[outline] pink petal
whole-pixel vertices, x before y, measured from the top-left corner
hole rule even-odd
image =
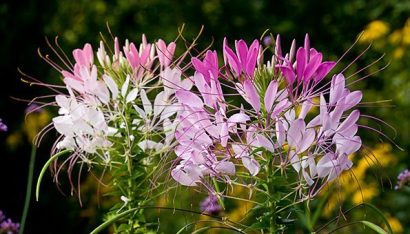
[[[248,52],[248,48],[244,40],[238,40],[240,41],[235,41],[235,45],[237,53],[238,59],[239,57],[239,62],[243,65],[247,63]]]
[[[236,170],[235,171],[235,166],[232,162],[224,161],[219,161],[221,162],[217,162],[216,165],[214,169],[219,173],[231,175],[234,175]]]
[[[313,56],[310,57],[310,60],[306,67],[305,71],[304,72],[304,81],[306,82],[310,80],[312,76],[316,71],[321,64],[322,58],[322,54],[320,53],[318,53]]]
[[[242,157],[242,162],[243,166],[247,169],[252,176],[254,176],[258,174],[260,169],[260,164],[252,157],[248,157],[244,156],[246,157]]]
[[[201,108],[203,107],[203,103],[201,99],[195,94],[189,91],[181,90],[177,90],[175,95],[180,103],[192,107],[197,108]]]
[[[310,51],[310,42],[308,33],[306,33],[304,41],[304,48],[306,51]]]
[[[290,126],[290,127],[287,133],[287,139],[289,146],[293,147],[297,147],[301,142],[303,138],[303,132],[301,131],[305,131],[305,122],[302,120],[304,119],[297,119],[291,123]]]
[[[184,168],[184,171],[181,166],[177,166],[176,168],[171,171],[171,175],[176,181],[185,186],[196,186],[199,181],[201,174],[199,169],[193,167],[191,168]]]
[[[241,70],[239,60],[238,58],[232,50],[227,44],[227,40],[228,39],[224,38],[224,42],[223,49],[225,64],[227,66],[229,65],[232,70],[233,70],[234,74],[234,75],[239,76],[241,72]]]
[[[292,68],[286,65],[279,65],[281,66],[276,66],[278,67],[285,78],[287,82],[288,86],[292,85],[294,82],[296,78],[296,76]]]
[[[295,170],[296,172],[300,172],[301,167],[301,163],[299,157],[296,153],[296,152],[292,150],[292,151],[289,152],[289,154],[290,162],[292,166]]]
[[[360,116],[360,111],[358,110],[354,110],[354,111],[350,113],[350,114],[340,125],[336,131],[345,131],[349,128],[350,128],[354,125],[355,125],[358,120]]]
[[[344,109],[347,110],[355,106],[361,101],[362,97],[363,96],[361,91],[355,91],[349,94],[345,97],[345,105]]]
[[[259,146],[262,147],[267,150],[273,153],[274,152],[274,148],[272,143],[269,139],[264,136],[260,134],[259,133],[256,137]]]
[[[276,105],[271,114],[271,118],[275,118],[279,116],[280,113],[290,106],[290,102],[286,99],[281,100],[277,105]]]
[[[227,123],[223,123],[222,126],[220,134],[221,146],[226,148],[227,144],[229,137],[228,129],[228,125]]]
[[[316,74],[314,76],[315,82],[317,83],[321,81],[330,71],[331,70],[333,69],[336,64],[335,62],[331,61],[327,61],[322,63],[321,64],[318,68],[317,67]]]
[[[282,54],[281,44],[280,35],[278,34],[276,38],[275,50],[275,54],[277,58],[281,58],[283,57]]]
[[[201,73],[204,77],[206,82],[209,83],[210,79],[210,77],[208,71],[205,66],[203,62],[201,62],[198,58],[194,57],[191,60],[191,62],[197,72]]]
[[[338,152],[340,154],[344,154],[349,155],[359,150],[362,144],[361,138],[359,136],[355,136],[351,138],[341,138],[337,139],[336,144],[336,152]]]
[[[345,76],[344,78],[343,74],[338,74],[332,78],[330,90],[330,96],[329,105],[333,105],[341,99],[344,91],[345,85]]]
[[[243,64],[241,65],[245,67],[246,73],[247,73],[249,77],[253,78],[254,72],[256,65],[257,60],[259,52],[259,44],[258,40],[254,40],[250,47],[248,52],[246,64]]]
[[[247,115],[243,113],[237,113],[235,114],[230,117],[229,116],[228,123],[243,123],[250,120],[250,117]]]
[[[245,80],[243,84],[244,91],[247,98],[247,100],[252,106],[257,113],[259,113],[260,109],[260,99],[256,89],[252,82],[249,80]]]
[[[296,55],[296,68],[297,78],[298,82],[302,81],[303,77],[303,76],[307,62],[307,53],[305,49],[303,48],[299,48]]]
[[[303,119],[305,118],[307,114],[310,110],[313,105],[313,104],[310,99],[305,101],[304,101],[302,105],[301,112],[299,114],[299,118]]]
[[[277,82],[274,80],[272,80],[269,85],[265,93],[264,101],[265,107],[267,112],[270,113],[271,110],[274,102],[276,98],[276,97],[278,86]]]
[[[315,133],[314,129],[307,129],[306,132],[304,132],[302,141],[301,142],[299,147],[297,147],[298,154],[299,153],[306,151],[312,144],[315,140]]]
[[[276,131],[276,135],[277,141],[280,147],[281,146],[284,144],[286,136],[285,133],[285,129],[282,122],[279,120],[275,123]]]

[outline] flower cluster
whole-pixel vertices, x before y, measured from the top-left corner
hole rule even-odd
[[[239,166],[243,166],[251,177],[257,178],[263,165],[284,169],[290,166],[299,174],[300,183],[309,187],[309,196],[316,194],[324,184],[337,178],[342,172],[351,168],[352,163],[348,156],[360,150],[362,140],[356,135],[358,128],[357,122],[361,113],[355,108],[362,98],[361,91],[350,91],[346,86],[346,78],[341,74],[334,74],[330,82],[321,82],[335,65],[333,61],[322,61],[322,54],[310,46],[309,38],[306,36],[304,47],[300,47],[295,54],[297,44],[293,43],[289,53],[283,55],[278,35],[272,60],[265,64],[262,63],[262,48],[256,39],[249,47],[243,40],[235,41],[235,51],[230,48],[226,39],[223,44],[224,67],[219,67],[217,51],[207,51],[203,59],[191,58],[195,72],[191,78],[197,91],[178,90],[175,95],[181,108],[176,117],[179,123],[176,128],[175,136],[178,143],[175,150],[179,162],[172,171],[173,178],[181,184],[187,186],[204,185],[210,192],[215,192],[211,181],[217,179],[226,183],[237,180]],[[319,109],[318,114],[312,109]],[[236,105],[238,99],[242,104]]]
[[[20,224],[19,223],[15,223],[10,219],[8,217],[8,220],[1,210],[0,209],[0,234],[17,234],[19,231]]]
[[[218,200],[216,196],[212,195],[208,195],[200,204],[200,210],[205,213],[208,214],[213,215],[217,215],[222,211],[222,207],[218,204]]]
[[[410,184],[410,171],[407,169],[406,169],[400,173],[397,178],[397,183],[395,187],[395,190],[398,190],[402,188],[406,185]]]
[[[64,161],[70,173],[77,162],[90,168],[99,166],[103,173],[109,171],[115,196],[122,201],[107,215],[108,219],[127,208],[128,212],[151,201],[149,187],[160,187],[153,176],[156,172],[169,174],[181,185],[205,188],[209,196],[200,206],[204,213],[217,214],[222,211],[224,196],[229,185],[238,184],[268,196],[262,209],[272,214],[269,221],[273,229],[276,223],[276,199],[288,198],[285,191],[275,191],[275,176],[284,179],[283,184],[292,190],[297,200],[302,201],[312,198],[329,182],[338,178],[343,171],[348,170],[353,166],[349,156],[357,152],[362,146],[361,138],[357,135],[360,113],[357,107],[362,98],[362,92],[348,90],[347,78],[341,73],[333,72],[336,62],[323,60],[322,53],[311,47],[307,35],[303,47],[297,48],[294,40],[288,53],[283,53],[279,35],[275,40],[265,41],[265,45],[271,46],[272,58],[264,64],[265,49],[257,39],[249,45],[243,40],[236,41],[233,49],[224,38],[222,54],[209,49],[195,57],[191,57],[191,46],[179,57],[175,56],[176,42],[166,44],[162,39],[150,44],[144,35],[139,46],[127,40],[121,49],[119,40],[115,37],[113,49],[106,50],[107,44],[103,41],[95,53],[90,43],[73,51],[74,63],[62,60],[66,70],[51,61],[47,61],[59,70],[64,82],[63,91],[56,95],[55,102],[59,109],[57,117],[53,118],[53,125],[60,135],[55,144],[54,153],[70,152],[71,156]],[[134,215],[123,227],[133,234],[136,226],[141,233],[147,231],[139,218]],[[177,158],[168,157],[173,152]]]
[[[83,49],[76,49],[72,52],[76,63],[68,70],[60,69],[68,94],[56,96],[56,102],[59,107],[59,115],[53,119],[54,127],[62,135],[56,144],[57,150],[68,149],[76,153],[85,163],[95,161],[95,155],[103,163],[108,163],[112,160],[110,152],[115,142],[125,137],[126,147],[132,148],[134,141],[143,151],[165,149],[171,145],[173,124],[170,118],[178,110],[174,103],[175,88],[189,90],[192,85],[190,80],[182,79],[181,69],[176,65],[173,57],[176,45],[173,41],[167,45],[163,40],[159,40],[154,44],[148,43],[144,35],[139,48],[133,43],[127,40],[121,50],[117,37],[114,41],[114,53],[109,56],[102,41],[96,53],[99,65],[94,62],[94,53],[90,44],[86,44]]]

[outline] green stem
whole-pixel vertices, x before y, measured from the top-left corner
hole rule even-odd
[[[219,186],[215,178],[213,177],[212,176],[212,181],[215,187],[217,194],[218,192],[217,197],[218,202],[222,207],[225,211],[225,206],[223,201],[221,197],[220,196],[220,191]]]
[[[127,195],[128,199],[131,199],[131,202],[128,203],[128,209],[131,211],[134,203],[134,199],[133,186],[133,181],[132,177],[133,167],[132,158],[129,154],[128,156],[127,164],[128,174],[129,172],[128,180],[128,184]],[[130,231],[129,233],[133,233],[134,232],[133,228],[134,226],[133,219],[131,218],[129,219],[128,220],[128,224]]]
[[[274,191],[273,189],[274,185],[272,178],[273,174],[274,174],[272,169],[273,159],[272,157],[271,157],[268,164],[267,165],[267,182],[268,186],[267,187],[267,191],[269,198],[269,209],[271,213],[269,221],[269,233],[274,234],[277,232],[276,214],[277,210],[276,201],[275,201],[272,199]]]
[[[136,211],[140,209],[138,208],[133,208],[117,215],[110,219],[100,225],[89,234],[96,234],[103,230],[110,225],[119,219],[126,216],[131,213]]]
[[[71,151],[66,149],[56,154],[51,157],[50,158],[45,164],[42,169],[39,175],[36,186],[36,201],[40,200],[39,199],[39,196],[40,186],[43,176],[45,173],[50,164],[59,157]]]
[[[36,146],[33,144],[32,146],[30,158],[28,174],[27,185],[26,190],[26,194],[23,212],[20,224],[19,234],[23,234],[24,233],[25,225],[26,222],[29,209],[31,196],[32,190],[32,185],[33,179],[34,169],[36,154]]]

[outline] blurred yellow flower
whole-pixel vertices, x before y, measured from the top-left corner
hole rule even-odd
[[[396,30],[391,34],[389,36],[389,42],[394,45],[396,45],[400,43],[401,43],[402,37],[402,30]]]
[[[32,142],[35,137],[40,131],[40,130],[50,122],[51,117],[48,111],[44,110],[39,110],[41,111],[31,113],[27,115],[23,128],[23,130],[27,136],[29,141]]]
[[[393,52],[393,58],[396,59],[401,59],[403,56],[405,52],[405,48],[401,47],[396,48]]]
[[[377,195],[378,195],[379,192],[377,188],[378,188],[378,185],[373,183],[368,185],[367,185],[360,188],[353,194],[352,201],[355,204],[360,204],[362,203],[370,200]]]
[[[406,22],[404,27],[403,28],[402,40],[404,45],[410,45],[410,17]]]
[[[382,37],[388,33],[389,31],[389,25],[385,22],[380,20],[377,20],[373,21],[368,24],[363,32],[362,36],[359,39],[360,42],[371,42]]]
[[[10,134],[9,134],[6,140],[6,143],[8,147],[12,150],[14,150],[23,143],[23,137],[21,133],[19,132],[14,132]]]
[[[404,233],[403,232],[404,230],[402,225],[398,219],[394,217],[389,216],[388,218],[387,216],[387,221],[388,221],[392,229],[393,233],[398,234]]]

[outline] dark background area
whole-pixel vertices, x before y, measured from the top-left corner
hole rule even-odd
[[[206,27],[200,41],[203,47],[214,41],[214,48],[219,49],[225,35],[231,40],[242,38],[250,41],[261,36],[264,31],[268,29],[274,34],[278,33],[282,35],[284,49],[289,47],[291,39],[296,38],[301,43],[307,31],[310,35],[312,46],[324,52],[326,59],[335,59],[344,53],[371,21],[381,20],[389,24],[389,31],[381,41],[375,40],[373,48],[352,67],[363,67],[385,52],[385,58],[375,67],[366,70],[362,76],[391,63],[389,67],[361,83],[358,87],[366,89],[365,96],[367,100],[393,100],[392,107],[378,106],[374,108],[367,108],[363,111],[384,119],[395,127],[399,133],[395,140],[406,151],[402,152],[393,147],[393,152],[397,159],[397,163],[385,172],[395,184],[395,177],[401,170],[409,166],[408,151],[410,144],[409,110],[410,104],[409,90],[410,76],[409,47],[403,42],[398,45],[388,44],[388,35],[403,28],[410,14],[410,1],[369,1],[359,0],[337,1],[292,0],[288,1],[248,0],[231,1],[225,0],[198,1],[156,0],[123,1],[119,0],[40,1],[20,0],[0,3],[0,27],[1,33],[0,60],[0,117],[8,126],[9,132],[0,132],[0,177],[1,181],[0,194],[0,210],[15,221],[19,221],[23,208],[31,143],[24,132],[26,102],[11,99],[13,98],[30,99],[48,92],[44,88],[31,86],[21,81],[17,68],[41,81],[61,84],[60,75],[38,56],[37,49],[51,53],[45,42],[45,36],[53,40],[55,36],[59,36],[61,45],[69,55],[74,48],[82,47],[85,42],[91,42],[96,49],[100,33],[110,37],[105,23],[108,23],[112,32],[122,40],[126,38],[139,42],[143,32],[147,35],[148,40],[162,38],[168,41],[173,40],[178,34],[178,27],[185,24],[185,37],[191,40],[199,31],[202,24]],[[32,200],[26,228],[26,233],[86,233],[95,220],[83,217],[80,206],[76,198],[71,196],[62,176],[62,190],[66,193],[65,197],[54,185],[49,172],[43,179],[40,202]],[[386,211],[393,216],[398,213],[402,226],[410,228],[410,214],[401,215],[404,207],[395,207],[392,201],[382,202],[386,197],[390,199],[405,199],[404,204],[410,205],[408,194],[397,194],[389,193],[372,199],[375,204],[382,204]],[[38,152],[35,164],[35,181],[42,166],[48,158],[55,132],[51,132],[47,135]],[[345,66],[370,43],[360,44],[341,62],[340,67]],[[364,133],[369,145],[380,143],[380,138],[371,133]],[[10,135],[20,131],[18,144],[10,146]],[[395,50],[402,45],[404,53],[400,59],[395,59]],[[54,114],[56,109],[46,109]]]

